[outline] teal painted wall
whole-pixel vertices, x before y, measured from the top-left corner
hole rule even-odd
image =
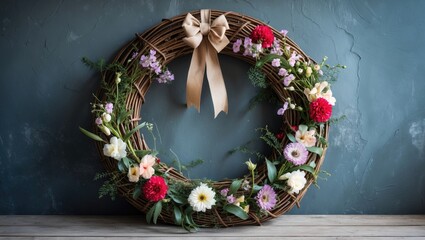
[[[301,208],[290,212],[295,214],[398,214],[425,213],[425,94],[425,79],[423,72],[425,65],[425,34],[424,1],[258,1],[254,0],[238,1],[150,1],[0,1],[0,70],[0,214],[136,214],[135,210],[124,200],[97,199],[97,190],[101,183],[92,180],[95,173],[103,170],[93,143],[78,131],[78,126],[90,127],[90,103],[98,85],[96,73],[86,68],[80,61],[81,57],[111,59],[119,48],[134,37],[134,33],[141,32],[159,23],[162,19],[204,8],[234,11],[260,19],[277,29],[288,29],[290,37],[310,56],[319,61],[326,54],[331,64],[340,63],[349,67],[340,74],[340,79],[332,88],[337,101],[333,114],[348,116],[346,120],[332,127],[330,134],[330,146],[323,168],[333,175],[326,181],[319,181],[320,190],[312,187],[301,203]],[[208,88],[204,88],[203,100],[200,115],[193,109],[184,109],[184,88],[190,57],[182,57],[168,66],[176,75],[176,82],[167,86],[154,85],[148,94],[143,113],[144,119],[158,124],[162,140],[163,159],[167,161],[170,147],[184,162],[200,158],[205,160],[204,164],[190,171],[190,176],[219,178],[239,176],[245,172],[242,162],[246,160],[242,155],[227,156],[227,151],[256,137],[254,129],[267,123],[275,127],[274,107],[261,106],[247,112],[247,102],[256,92],[247,82],[248,64],[221,55],[220,60],[229,93],[230,112],[214,120]]]

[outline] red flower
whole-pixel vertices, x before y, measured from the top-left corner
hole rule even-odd
[[[285,134],[283,132],[281,133],[276,134],[276,138],[279,140],[282,140],[284,138]]]
[[[290,127],[292,128],[292,130],[296,132],[297,130],[298,132],[298,126],[294,125]]]
[[[152,176],[145,184],[143,187],[143,192],[144,196],[147,200],[157,202],[165,198],[168,188],[164,179],[160,176]]]
[[[316,122],[321,123],[325,122],[329,120],[332,114],[332,106],[326,99],[322,98],[319,98],[314,101],[310,103],[310,108],[309,112],[310,118]]]
[[[274,36],[272,31],[269,27],[264,25],[260,25],[255,28],[251,34],[251,38],[254,43],[258,43],[261,42],[263,48],[268,48],[272,46],[274,40]]]

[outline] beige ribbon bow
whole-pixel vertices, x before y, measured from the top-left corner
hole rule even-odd
[[[213,102],[214,107],[215,117],[222,111],[228,113],[228,105],[227,94],[217,54],[230,42],[224,33],[230,28],[225,17],[223,14],[211,22],[211,10],[200,10],[201,22],[188,12],[182,26],[185,31],[187,37],[182,40],[194,49],[191,62],[188,73],[186,93],[187,103],[187,107],[195,106],[199,113],[200,109],[200,105],[203,79],[206,67],[208,81]]]

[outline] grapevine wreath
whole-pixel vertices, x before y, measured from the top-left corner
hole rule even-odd
[[[179,225],[189,231],[194,231],[201,227],[223,227],[258,224],[283,214],[299,203],[310,185],[316,181],[326,152],[330,118],[335,101],[329,86],[337,69],[346,67],[325,65],[326,58],[320,63],[313,62],[287,35],[287,30],[277,31],[259,20],[236,13],[213,10],[200,10],[165,20],[136,37],[121,49],[111,64],[83,59],[84,63],[101,71],[102,85],[92,104],[92,112],[95,118],[95,132],[80,128],[83,133],[95,140],[107,172],[99,174],[95,178],[107,178],[99,192],[100,196],[109,195],[113,198],[117,191],[140,211],[146,213],[147,221],[155,223],[159,220],[168,223]],[[266,127],[259,129],[262,134],[260,138],[271,148],[272,155],[266,156],[258,152],[252,156],[259,160],[258,166],[247,157],[246,166],[250,173],[239,178],[219,181],[190,179],[174,168],[160,161],[156,147],[149,148],[139,130],[147,131],[155,141],[152,123],[141,122],[141,111],[148,89],[154,82],[171,83],[175,76],[164,66],[176,58],[187,54],[192,54],[187,83],[187,106],[200,107],[200,89],[206,70],[216,117],[221,111],[228,112],[226,88],[216,54],[223,54],[243,60],[252,65],[249,76],[254,86],[270,92],[269,97],[276,99],[276,111],[273,115],[282,121],[281,132],[272,132]]]

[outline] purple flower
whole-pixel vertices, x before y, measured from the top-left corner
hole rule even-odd
[[[288,61],[289,62],[290,66],[294,67],[297,60],[298,61],[301,57],[300,55],[296,55],[298,54],[294,51],[291,55],[291,56]]]
[[[166,70],[166,71],[159,75],[159,77],[157,79],[158,82],[161,83],[168,83],[174,80],[174,74],[173,74],[168,70]]]
[[[155,56],[156,55],[156,51],[154,50],[150,50],[150,56]],[[156,57],[155,58],[156,60]]]
[[[295,78],[296,77],[292,74],[288,75],[285,77],[283,82],[286,87],[290,85],[290,84]]]
[[[233,51],[234,53],[238,53],[240,51],[240,47],[242,44],[242,40],[240,39],[238,39],[234,42],[233,47]]]
[[[161,67],[158,62],[152,62],[150,65],[150,69],[154,71],[155,73],[155,74],[159,75],[161,72]]]
[[[282,34],[285,38],[288,32],[288,30],[284,29],[279,32]]]
[[[280,65],[281,63],[279,58],[276,58],[272,60],[272,66],[276,67],[280,67]]]
[[[95,119],[95,123],[98,125],[101,125],[103,122],[101,118],[99,117]]]
[[[284,115],[284,114],[288,107],[288,102],[285,102],[282,108],[280,108],[277,112],[278,115]]]
[[[140,59],[140,66],[141,64],[143,68],[144,67],[146,68],[150,66],[150,61],[148,57],[144,55],[142,55]]]
[[[245,50],[243,54],[245,56],[252,56],[252,41],[249,37],[245,37],[244,42],[244,48]]]
[[[227,201],[230,205],[231,204],[235,203],[236,199],[233,195],[233,194],[229,196],[227,196]]]
[[[113,104],[111,103],[106,103],[105,106],[106,113],[111,114],[113,111]]]
[[[276,194],[272,187],[268,185],[264,185],[255,198],[257,200],[257,204],[261,209],[269,211],[270,210],[275,207],[277,201],[276,196]]]
[[[283,76],[284,77],[288,75],[288,73],[286,69],[284,68],[280,68],[278,74],[279,76]]]
[[[281,49],[280,50],[280,45],[279,40],[275,38],[273,43],[272,48],[270,52],[271,54],[282,55],[283,53]]]
[[[130,60],[131,61],[135,59],[137,57],[138,53],[139,52],[133,52],[131,57]]]
[[[226,197],[229,191],[229,189],[227,188],[225,188],[221,190],[220,193],[223,197]]]
[[[286,146],[283,153],[284,153],[285,158],[290,162],[297,166],[301,165],[306,163],[308,156],[308,152],[305,146],[301,143],[297,143],[299,142],[295,143],[291,143]]]

